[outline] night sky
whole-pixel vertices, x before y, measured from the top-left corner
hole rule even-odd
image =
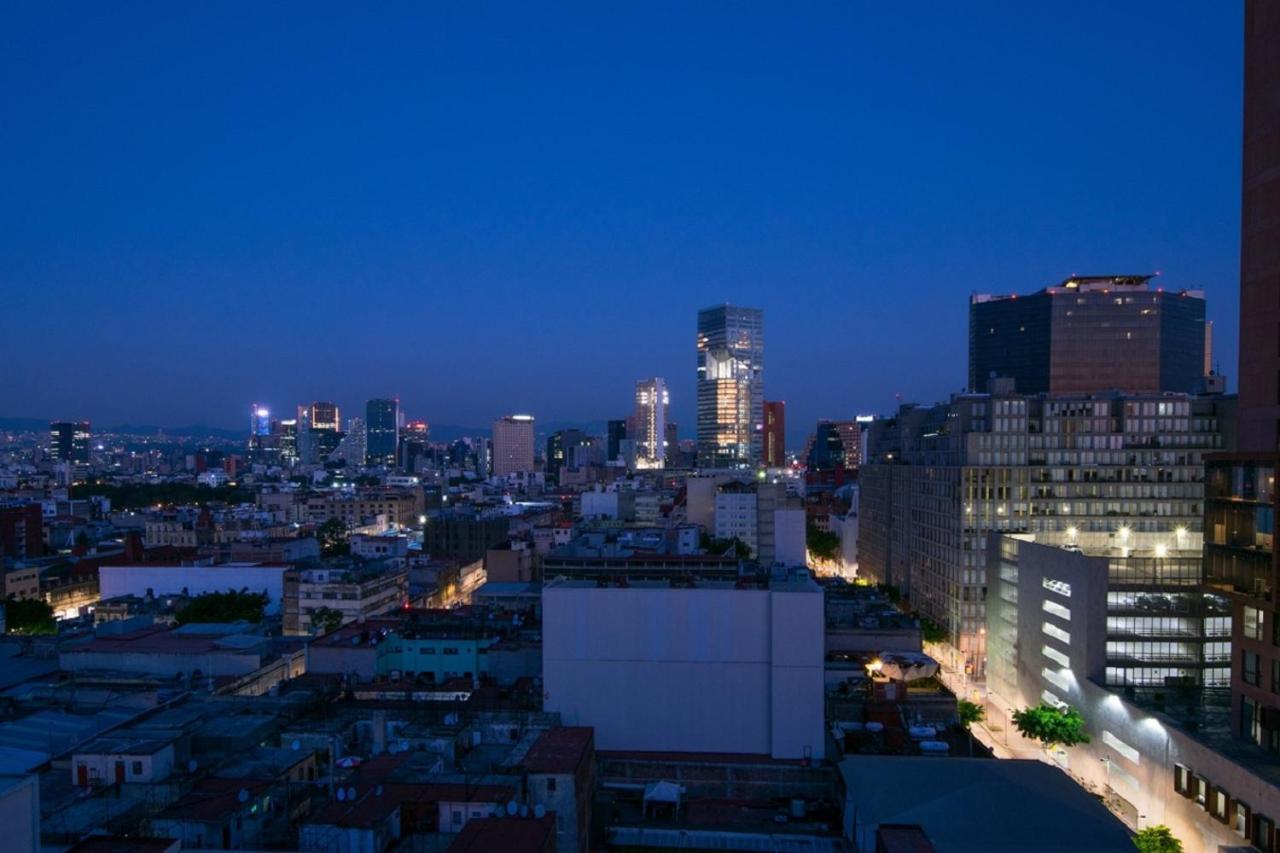
[[[594,421],[626,414],[637,377],[665,375],[682,433],[692,433],[695,311],[724,300],[765,309],[767,399],[785,399],[795,441],[819,418],[892,411],[896,399],[939,399],[964,385],[969,293],[1031,291],[1072,274],[1161,272],[1165,288],[1205,288],[1222,368],[1236,378],[1242,13],[1237,2],[935,3],[911,15],[893,3],[636,5],[634,14],[601,11],[602,4],[533,9],[541,4],[414,4],[373,17],[352,5],[295,4],[289,12],[218,4],[4,3],[0,22],[0,415],[247,427],[248,406],[335,399],[352,415],[366,397],[399,395],[409,416],[477,427],[516,409],[549,421]]]

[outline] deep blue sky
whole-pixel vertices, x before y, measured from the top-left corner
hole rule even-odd
[[[595,420],[625,414],[636,377],[667,376],[682,433],[692,428],[695,310],[725,300],[766,310],[766,397],[787,400],[790,432],[799,438],[817,417],[890,410],[903,399],[939,399],[965,382],[968,294],[1033,290],[1073,273],[1164,271],[1164,286],[1207,289],[1221,363],[1234,382],[1237,327],[1241,21],[1238,1],[935,3],[911,14],[892,3],[635,5],[634,12],[518,4],[413,4],[373,16],[354,6],[296,4],[286,11],[231,4],[5,3],[0,22],[0,415],[241,426],[254,399],[282,407],[322,397],[350,406],[370,396],[399,395],[411,417],[479,426],[510,410],[529,410],[544,420]]]

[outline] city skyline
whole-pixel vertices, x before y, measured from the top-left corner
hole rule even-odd
[[[1163,270],[1166,287],[1205,289],[1221,365],[1235,386],[1239,198],[1240,10],[1232,8],[1098,7],[1069,21],[1038,11],[951,10],[909,26],[888,12],[825,8],[801,15],[737,17],[722,38],[719,19],[687,13],[668,27],[618,14],[487,23],[468,15],[403,22],[396,32],[374,17],[354,22],[340,49],[378,55],[369,66],[329,65],[339,46],[321,23],[256,12],[261,33],[291,28],[280,58],[246,27],[171,11],[176,19],[145,26],[128,11],[105,18],[9,13],[6,104],[21,132],[0,139],[10,191],[0,235],[0,268],[17,322],[0,344],[8,372],[0,415],[52,419],[238,426],[247,402],[284,406],[332,397],[347,410],[386,393],[433,422],[482,425],[508,411],[534,411],[542,420],[593,421],[624,415],[636,376],[669,377],[673,418],[688,431],[696,409],[687,364],[693,311],[724,301],[761,308],[770,317],[769,395],[787,401],[792,425],[893,409],[896,398],[935,401],[964,386],[965,314],[971,292],[1027,293],[1075,273]],[[1057,62],[1081,43],[1122,56],[1137,39],[1161,47],[1116,75],[1114,65]],[[181,98],[148,70],[156,63],[199,85]],[[1002,49],[956,61],[956,45],[979,33]],[[80,139],[91,121],[100,143],[73,152],[54,140]],[[593,365],[571,384],[543,380],[578,362]],[[492,68],[475,65],[498,41],[515,47]],[[1131,130],[1104,134],[1069,130],[1099,122]],[[147,58],[141,65],[111,63],[116,49]],[[702,59],[707,39],[722,46],[718,66]],[[188,40],[164,40],[162,23],[181,27]],[[812,364],[860,364],[844,371],[812,371]],[[541,64],[547,40],[555,40],[556,64]],[[228,346],[227,329],[252,346]]]

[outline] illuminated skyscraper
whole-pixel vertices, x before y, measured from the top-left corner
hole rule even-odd
[[[251,408],[250,434],[252,438],[267,436],[271,434],[271,421],[269,409],[265,407],[255,403]]]
[[[669,402],[669,394],[663,378],[655,377],[650,379],[640,380],[636,382],[634,420],[636,427],[636,434],[630,437],[636,442],[636,459],[638,468],[662,468],[665,464],[665,437],[666,413]]]
[[[382,398],[369,400],[366,405],[365,432],[365,462],[369,465],[383,465],[392,466],[396,464],[399,432],[399,404],[397,399]]]
[[[493,422],[492,429],[492,473],[496,476],[505,476],[511,473],[530,472],[534,471],[534,418],[529,415],[509,415]]]
[[[763,462],[764,417],[763,382],[763,312],[757,309],[723,305],[699,310],[697,322],[697,433],[698,465],[703,468],[749,467]]]
[[[785,446],[785,403],[781,401],[765,401],[764,406],[764,444],[763,455],[764,465],[771,468],[782,467],[786,465]]]
[[[339,407],[331,402],[318,401],[312,403],[310,407],[310,428],[318,430],[340,431],[340,414]]]
[[[54,460],[86,465],[90,462],[91,427],[88,421],[79,422],[54,422],[50,424],[50,455]]]

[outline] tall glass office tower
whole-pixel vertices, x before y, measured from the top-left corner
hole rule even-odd
[[[374,399],[367,402],[365,424],[366,436],[365,459],[367,465],[395,465],[398,451],[399,417],[398,399]]]
[[[749,467],[762,462],[764,420],[763,409],[763,312],[759,309],[725,305],[699,310],[697,321],[697,450],[699,468]]]

